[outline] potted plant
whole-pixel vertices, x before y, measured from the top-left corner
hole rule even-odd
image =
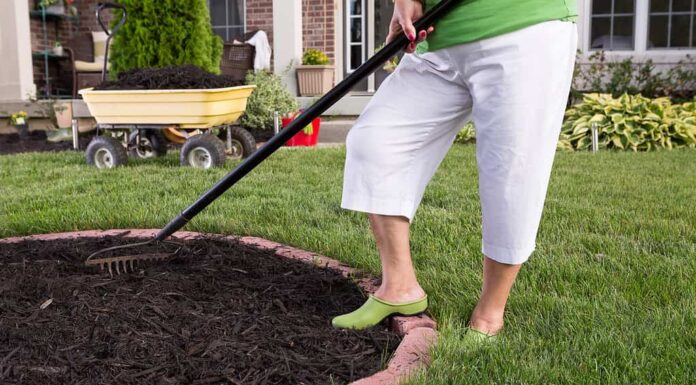
[[[316,146],[320,129],[321,118],[316,118],[309,124],[291,138],[286,144],[288,146]],[[282,118],[282,126],[285,127],[291,123],[301,111],[300,111],[290,116]]]
[[[62,56],[63,54],[63,48],[60,42],[58,41],[56,41],[52,49],[52,53],[57,56]]]
[[[325,53],[316,49],[309,49],[303,54],[302,64],[296,68],[297,72],[298,86],[300,96],[317,96],[322,95],[330,90],[333,85],[334,79],[334,66],[329,63],[329,59]]]
[[[10,125],[14,126],[18,131],[19,135],[21,139],[25,139],[28,134],[28,116],[27,112],[23,111],[19,111],[11,114],[9,119]]]
[[[67,14],[74,17],[78,16],[78,10],[76,6],[74,5],[75,1],[76,0],[65,0],[65,7],[66,5]]]

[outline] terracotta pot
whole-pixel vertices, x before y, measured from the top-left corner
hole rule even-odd
[[[334,65],[301,65],[296,68],[297,73],[298,85],[300,96],[319,96],[324,94],[332,88],[334,81]]]
[[[58,128],[67,128],[71,127],[72,119],[72,104],[69,102],[56,102],[53,106],[55,114],[56,120],[56,124]]]
[[[46,8],[46,12],[50,14],[61,14],[59,15],[65,14],[65,8],[63,4],[59,4],[55,5],[51,5]]]

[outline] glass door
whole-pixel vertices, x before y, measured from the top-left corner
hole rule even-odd
[[[344,50],[343,71],[344,77],[350,74],[371,56],[375,50],[380,48],[384,43],[388,34],[389,26],[393,11],[393,5],[391,0],[344,0]],[[386,77],[388,73],[381,68],[368,78],[363,80],[352,89],[356,93],[371,93],[375,91]]]
[[[368,53],[368,40],[366,39],[367,31],[367,7],[368,0],[345,0],[344,58],[344,77],[350,74],[356,69],[366,60]],[[351,90],[356,91],[367,91],[368,87],[367,79],[364,79]]]
[[[389,30],[389,26],[392,16],[394,8],[392,0],[375,0],[374,25],[374,46],[376,50],[385,43]],[[378,89],[381,84],[389,73],[383,69],[380,69],[374,73],[374,89]]]

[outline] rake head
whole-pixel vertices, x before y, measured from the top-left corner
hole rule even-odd
[[[148,241],[111,247],[100,250],[88,256],[85,262],[85,266],[94,267],[99,266],[101,271],[108,271],[112,278],[115,272],[118,275],[124,273],[134,272],[136,266],[143,262],[156,261],[164,261],[175,255],[181,250],[182,246],[177,243],[169,241],[161,242],[179,246],[174,252],[168,253],[147,253],[136,255],[129,255],[108,257],[94,258],[96,256],[111,251],[148,245],[152,243],[161,244],[153,240]]]
[[[158,253],[156,254],[150,254],[134,255],[111,257],[99,258],[85,261],[85,266],[99,266],[101,271],[108,270],[109,273],[113,278],[114,272],[118,275],[122,273],[135,272],[135,266],[144,261],[162,261],[167,259],[173,255],[172,253]]]

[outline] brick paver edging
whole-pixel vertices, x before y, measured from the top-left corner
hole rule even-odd
[[[393,331],[402,336],[402,340],[395,352],[386,369],[366,378],[351,383],[350,385],[378,385],[397,384],[406,379],[413,371],[427,366],[430,361],[429,353],[431,348],[437,341],[436,323],[433,319],[426,315],[405,317],[401,316],[392,318],[390,325]],[[289,258],[319,265],[339,272],[346,277],[363,276],[355,281],[365,292],[374,292],[378,285],[378,281],[371,277],[365,277],[356,270],[336,260],[314,253],[256,237],[223,236],[216,234],[183,231],[175,233],[175,238],[182,239],[190,239],[210,237],[235,240],[247,245],[269,250],[274,250],[276,254]],[[96,230],[43,234],[0,239],[0,244],[16,243],[25,240],[59,240],[92,237],[121,236],[125,238],[151,238],[160,230],[154,229],[134,229],[132,230]]]

